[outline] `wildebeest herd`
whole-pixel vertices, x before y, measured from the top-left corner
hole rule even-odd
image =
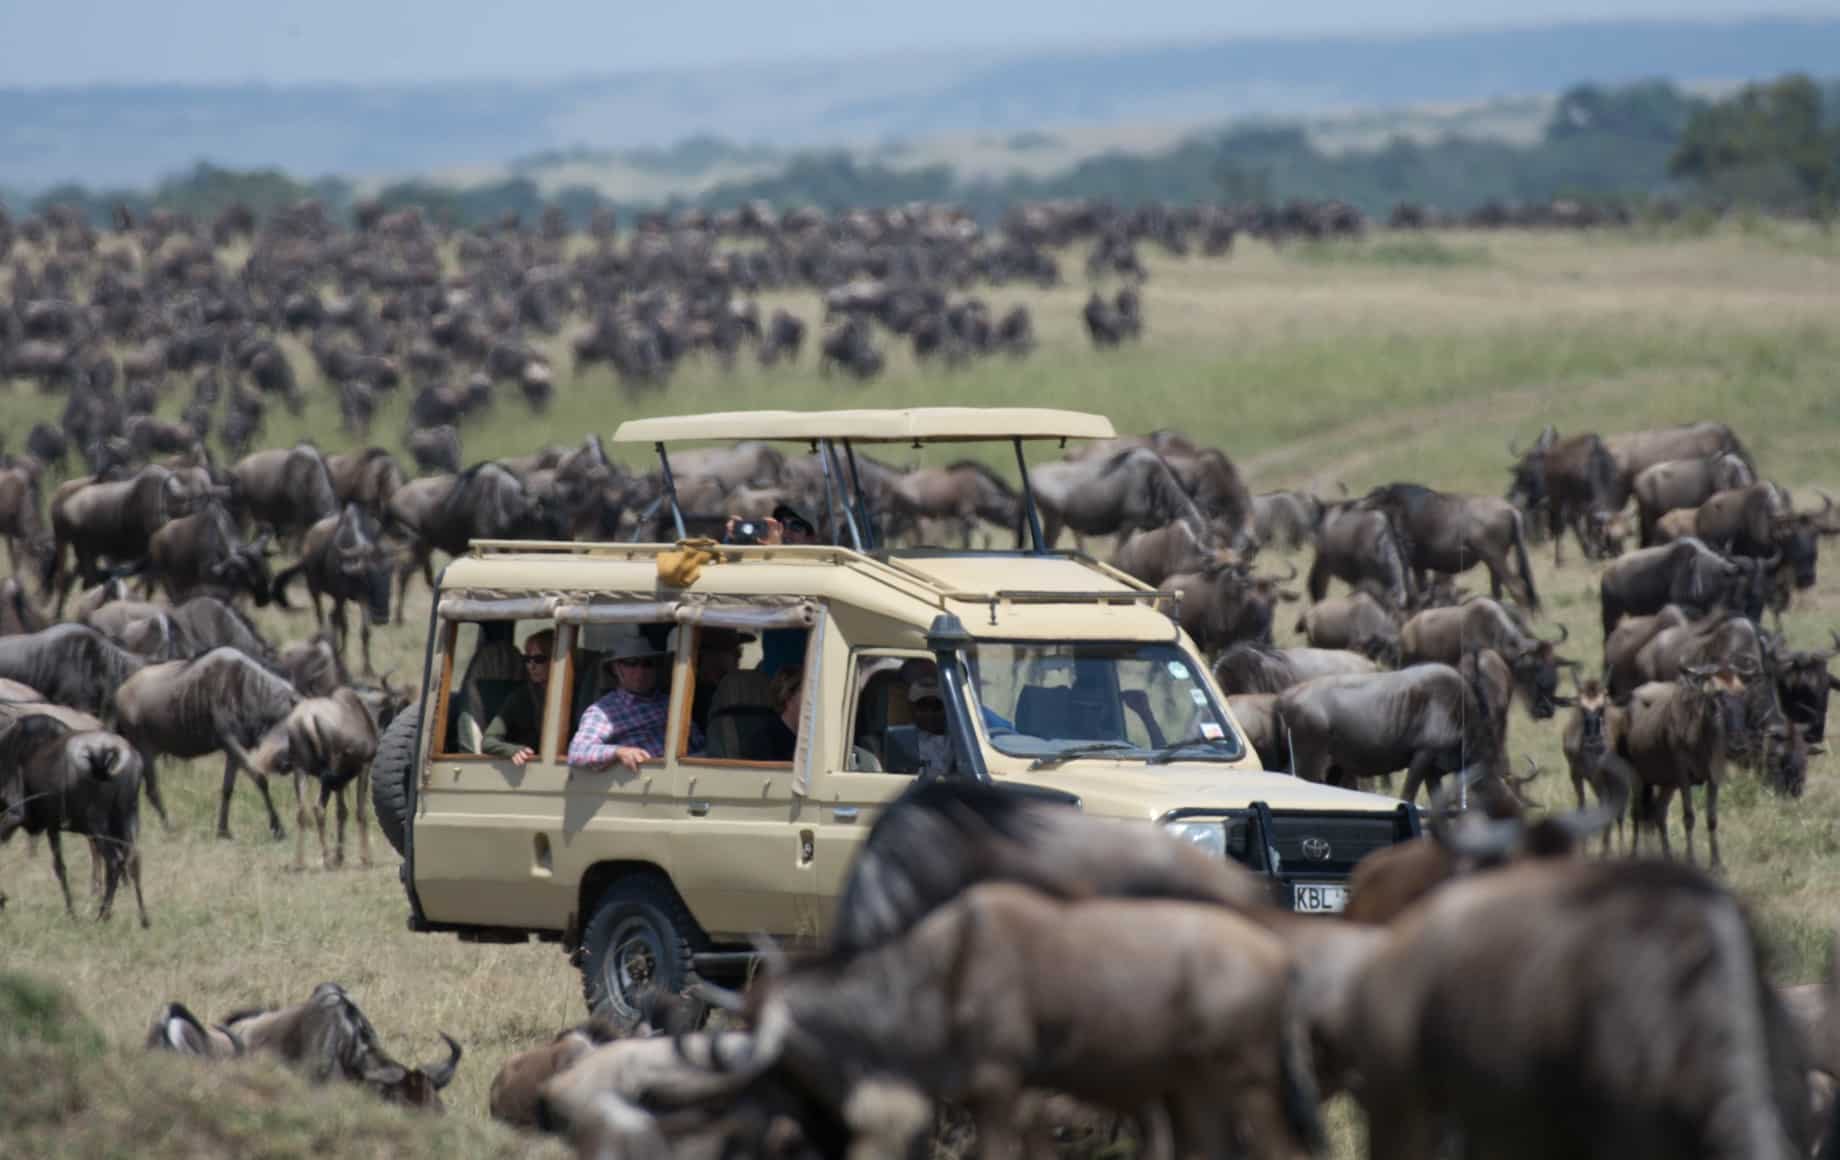
[[[1808,1094],[1840,1065],[1825,989],[1781,995],[1764,978],[1748,917],[1718,881],[1681,862],[1576,857],[1586,839],[1669,842],[1665,815],[1678,793],[1690,856],[1699,789],[1716,865],[1718,790],[1730,761],[1794,796],[1823,740],[1833,648],[1783,638],[1780,615],[1815,582],[1819,546],[1840,520],[1767,480],[1730,428],[1704,423],[1625,434],[1543,434],[1512,454],[1505,497],[1461,495],[1403,481],[1340,497],[1249,490],[1231,456],[1168,431],[1082,448],[1031,471],[1046,537],[1109,538],[1115,567],[1174,595],[1170,611],[1205,652],[1267,767],[1344,785],[1405,773],[1404,796],[1434,795],[1434,834],[1362,865],[1342,921],[1281,913],[1247,877],[1172,840],[955,786],[922,786],[878,822],[844,899],[837,938],[814,955],[769,964],[745,996],[700,986],[636,1028],[587,1023],[504,1063],[491,1102],[500,1119],[565,1134],[587,1155],[911,1155],[945,1106],[967,1110],[990,1154],[1037,1145],[1073,1101],[1120,1116],[1156,1154],[1302,1156],[1321,1147],[1320,1100],[1345,1090],[1365,1109],[1374,1155],[1805,1156],[1819,1133]],[[576,369],[605,362],[632,391],[661,388],[685,357],[800,359],[804,326],[788,311],[760,318],[756,292],[804,286],[825,296],[818,365],[865,377],[881,365],[877,327],[945,365],[1032,347],[1028,314],[992,316],[976,286],[1059,280],[1058,249],[1088,243],[1086,331],[1101,346],[1142,334],[1139,245],[1223,256],[1238,231],[1310,238],[1359,232],[1360,218],[1332,205],[1253,213],[1082,205],[1022,206],[995,232],[940,207],[837,215],[743,211],[643,219],[623,243],[604,220],[583,246],[555,221],[454,234],[412,212],[364,212],[348,231],[310,205],[258,222],[232,213],[205,227],[160,213],[101,237],[67,214],[0,225],[12,301],[0,310],[0,367],[65,399],[61,423],[39,425],[0,465],[0,523],[15,574],[0,584],[0,835],[43,834],[69,910],[61,834],[87,839],[103,916],[127,884],[143,923],[139,801],[167,820],[158,762],[223,754],[218,834],[240,775],[255,784],[275,838],[286,833],[268,781],[295,786],[297,867],[313,822],[327,867],[343,859],[348,792],[368,864],[367,773],[384,727],[417,697],[375,671],[372,629],[403,617],[415,576],[476,538],[670,538],[660,477],[611,460],[597,438],[469,464],[459,435],[509,389],[540,411],[557,389],[540,341],[567,333]],[[266,1053],[405,1104],[435,1108],[461,1057],[414,1069],[389,1056],[352,996],[327,983],[299,1005],[205,1021],[178,1003],[163,1011],[148,1044],[216,1059]],[[864,487],[888,543],[1021,537],[1018,489],[981,460],[907,468],[860,456]],[[787,504],[816,515],[825,479],[817,458],[748,443],[674,458],[692,535]],[[1531,560],[1545,539],[1559,562],[1569,539],[1599,568],[1604,665],[1586,676],[1564,632],[1545,629]],[[1531,821],[1506,731],[1514,697],[1536,722],[1556,718],[1580,813]],[[268,409],[305,402],[289,349],[306,349],[359,448],[258,447]],[[318,633],[271,641],[249,615],[306,592]],[[380,397],[412,392],[401,451],[368,443]],[[1308,549],[1308,574],[1263,571],[1260,554]],[[1289,602],[1308,647],[1274,648],[1274,625]],[[1094,946],[1144,947],[1121,976]],[[1490,596],[1455,586],[1480,565]]]

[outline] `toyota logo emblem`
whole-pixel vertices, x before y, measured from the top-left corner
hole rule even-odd
[[[1301,844],[1301,850],[1305,857],[1313,861],[1325,861],[1329,859],[1332,851],[1329,842],[1317,837],[1306,837]]]

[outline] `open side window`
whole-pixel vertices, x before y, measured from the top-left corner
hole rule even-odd
[[[443,658],[436,722],[434,756],[444,759],[480,758],[503,761],[525,748],[542,754],[548,686],[555,664],[555,625],[542,617],[519,619],[448,620],[443,627]]]
[[[791,767],[796,754],[801,710],[808,685],[806,666],[810,629],[800,626],[741,629],[701,622],[685,629],[692,634],[687,655],[691,704],[677,739],[679,757],[692,763],[757,764]]]
[[[856,653],[853,664],[850,748],[845,762],[849,771],[915,774],[925,767],[927,752],[941,750],[936,756],[943,759],[943,743],[927,740],[931,736],[923,726],[933,723],[924,704],[917,715],[913,693],[927,693],[925,682],[931,677],[936,690],[936,663],[930,653],[914,650],[867,650]]]

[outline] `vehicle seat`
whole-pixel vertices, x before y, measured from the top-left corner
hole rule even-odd
[[[887,728],[884,734],[881,766],[884,771],[905,774],[915,774],[920,771],[922,763],[920,755],[918,726],[912,725],[895,725]]]
[[[1017,701],[1015,725],[1017,732],[1046,739],[1059,739],[1072,737],[1070,715],[1071,688],[1028,685],[1021,690]]]
[[[771,677],[756,670],[740,670],[723,677],[712,698],[705,738],[704,757],[737,760],[745,759],[744,755],[758,751],[757,736],[776,715],[770,703]]]
[[[480,752],[479,738],[470,735],[475,728],[482,734],[507,696],[525,679],[522,652],[513,641],[504,639],[482,641],[468,664],[465,675],[459,685],[449,715],[445,752]],[[471,721],[471,728],[464,729],[462,724]]]
[[[908,709],[905,693],[906,686],[896,668],[891,667],[873,673],[866,679],[858,698],[853,743],[879,758],[883,752],[883,736],[888,726],[908,723],[906,719],[895,721],[894,712],[897,705],[904,711]]]

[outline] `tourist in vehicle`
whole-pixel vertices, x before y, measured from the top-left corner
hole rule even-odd
[[[666,734],[669,705],[668,659],[676,634],[674,629],[662,650],[638,633],[619,639],[606,662],[619,686],[589,707],[584,713],[568,748],[570,766],[603,769],[618,763],[635,772],[643,762],[662,757],[666,751]],[[690,751],[702,750],[702,731],[692,722]]]
[[[751,738],[751,750],[744,756],[747,760],[791,762],[796,751],[799,720],[802,704],[803,666],[794,665],[780,670],[773,675],[770,685],[770,702],[776,715]]]
[[[781,503],[774,510],[771,517],[780,525],[780,542],[789,545],[813,545],[819,542],[815,527],[794,509],[789,505]]]
[[[753,635],[729,629],[704,627],[700,630],[695,668],[696,686],[692,703],[692,720],[698,729],[707,732],[709,715],[717,689],[723,678],[740,669],[743,645],[756,639]]]
[[[948,771],[951,759],[949,742],[946,733],[946,716],[940,687],[936,675],[929,675],[913,682],[908,688],[908,698],[916,734],[919,769],[913,772],[921,773],[942,774]]]
[[[484,732],[479,751],[490,756],[508,759],[520,767],[537,757],[536,747],[541,743],[544,708],[555,632],[550,628],[531,633],[521,645],[525,680],[499,704],[496,714]]]

